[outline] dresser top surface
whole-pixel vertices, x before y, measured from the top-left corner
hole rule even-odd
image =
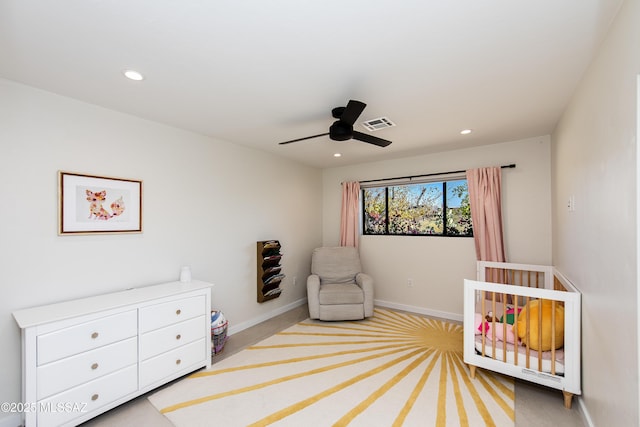
[[[68,301],[24,309],[13,312],[13,316],[20,328],[27,328],[50,322],[68,319],[101,311],[108,310],[141,303],[156,299],[175,296],[201,290],[209,289],[215,285],[207,282],[193,280],[187,283],[177,281],[148,286],[140,287]]]

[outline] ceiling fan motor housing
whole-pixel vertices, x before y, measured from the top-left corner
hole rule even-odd
[[[330,127],[330,139],[337,141],[345,141],[351,139],[353,135],[353,126],[348,123],[343,122],[339,120],[333,123]]]
[[[337,107],[332,109],[332,116],[337,119],[340,119],[346,108],[347,107]]]

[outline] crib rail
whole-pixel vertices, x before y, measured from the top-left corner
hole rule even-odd
[[[484,261],[477,262],[477,279],[481,281],[537,288],[553,289],[553,267],[527,264],[508,263]]]

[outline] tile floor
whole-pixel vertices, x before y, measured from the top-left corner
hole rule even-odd
[[[579,409],[579,405],[575,398],[572,409],[564,409],[562,392],[522,381],[516,381],[515,391],[516,427],[582,427],[587,425]],[[172,427],[171,423],[154,408],[146,399],[147,395],[143,395],[104,414],[83,424],[84,427]],[[256,343],[308,317],[308,311],[306,306],[300,306],[267,321],[235,334],[227,342],[223,351],[214,357],[213,363],[230,356],[248,346]]]

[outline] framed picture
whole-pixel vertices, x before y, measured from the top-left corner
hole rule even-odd
[[[73,234],[142,232],[142,181],[127,179],[96,176],[60,171],[58,175],[59,185],[59,235]]]

